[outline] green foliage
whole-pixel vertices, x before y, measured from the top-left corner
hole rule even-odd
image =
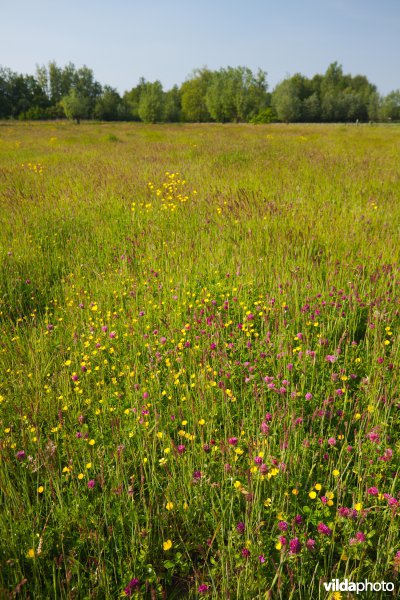
[[[266,74],[260,70],[255,77],[250,69],[243,67],[232,68],[232,66],[225,69],[221,69],[213,74],[206,95],[206,101],[207,107],[211,116],[215,121],[222,122],[240,122],[249,120],[267,106],[267,91]]]
[[[22,120],[52,119],[65,117],[62,102],[74,89],[78,96],[85,99],[85,118],[105,120],[126,120],[150,122],[252,122],[269,121],[267,109],[272,108],[271,118],[287,122],[337,122],[396,121],[400,119],[398,91],[393,91],[384,98],[380,97],[375,86],[364,76],[344,74],[342,66],[335,62],[331,64],[323,75],[317,74],[310,79],[298,73],[287,78],[276,86],[272,94],[268,93],[266,73],[260,70],[255,74],[247,67],[226,67],[213,72],[205,67],[195,70],[180,87],[176,85],[164,93],[159,81],[151,83],[141,78],[136,86],[125,92],[122,98],[115,89],[107,85],[103,87],[97,82],[91,69],[85,66],[77,69],[72,62],[60,68],[54,61],[37,67],[35,76],[21,75],[5,68],[0,68],[0,118],[18,118]]]
[[[391,92],[384,98],[382,104],[380,113],[382,120],[387,121],[400,121],[400,89]]]
[[[146,123],[155,123],[160,121],[163,119],[164,111],[164,104],[165,100],[162,84],[158,81],[152,83],[146,82],[141,93],[139,103],[138,112],[140,119]]]
[[[194,71],[190,78],[183,83],[181,89],[182,117],[184,121],[193,122],[207,122],[211,120],[211,116],[208,109],[206,99],[207,91],[212,79],[212,72],[206,68],[202,68]]]
[[[61,104],[64,110],[65,114],[68,119],[75,120],[79,124],[81,119],[88,118],[90,109],[90,101],[87,97],[79,93],[74,87],[67,96],[62,99]]]

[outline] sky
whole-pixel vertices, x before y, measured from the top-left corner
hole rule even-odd
[[[194,69],[206,66],[212,70],[228,66],[245,66],[266,71],[270,91],[286,76],[301,73],[309,77],[325,72],[330,63],[336,61],[342,65],[344,73],[366,75],[382,95],[400,87],[400,0],[165,0],[16,0],[0,0],[0,65],[19,73],[34,74],[37,66],[54,60],[61,67],[71,61],[78,68],[85,65],[91,68],[99,83],[113,86],[121,93],[134,87],[141,76],[150,81],[160,80],[166,90],[184,81]]]

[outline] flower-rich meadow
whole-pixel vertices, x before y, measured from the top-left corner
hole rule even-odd
[[[0,598],[162,598],[315,599],[340,598],[340,592],[326,592],[323,583],[338,579],[394,582],[394,599],[400,587],[400,486],[399,303],[400,129],[395,126],[178,125],[15,123],[0,124]]]

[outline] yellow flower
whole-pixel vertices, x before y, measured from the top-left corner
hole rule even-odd
[[[89,462],[89,463],[86,464],[86,469],[91,469],[92,465],[93,464]]]
[[[205,420],[204,419],[200,419],[198,422],[199,425],[202,426],[205,424]]]
[[[84,476],[83,473],[79,473],[77,477],[78,477],[79,480],[82,480]]]
[[[169,501],[168,503],[167,501],[166,508],[169,511],[173,509],[174,508],[174,504],[173,503]]]
[[[311,499],[315,499],[317,495],[315,491],[311,491],[310,493],[309,491],[309,496]]]
[[[242,487],[242,483],[241,482],[237,480],[236,482],[235,480],[234,486],[236,489],[240,489]]]
[[[44,492],[44,488],[43,486],[39,486],[37,490],[38,493],[41,494]]]
[[[322,488],[321,484],[317,483],[318,484],[315,484],[314,488],[318,491],[320,491]]]
[[[277,542],[275,546],[275,547],[277,550],[281,550],[282,546],[281,542]]]
[[[173,544],[171,540],[169,539],[164,542],[163,543],[163,550],[166,551],[170,550],[172,548]]]
[[[34,558],[35,556],[35,551],[32,547],[31,549],[29,549],[26,556],[28,557],[26,558]]]
[[[361,511],[362,509],[362,505],[363,507],[362,503],[356,503],[354,507],[356,509],[354,510]]]
[[[332,471],[334,472],[332,473],[334,477],[338,477],[340,474],[340,472],[336,469]]]
[[[89,442],[89,445],[93,446],[95,444],[95,440],[93,439],[92,438]]]
[[[292,494],[296,496],[299,494],[299,490],[297,488],[293,488],[292,490]]]

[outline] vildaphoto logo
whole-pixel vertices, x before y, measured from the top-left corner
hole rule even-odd
[[[355,592],[358,594],[367,591],[379,592],[383,591],[387,591],[391,592],[394,591],[394,583],[381,581],[382,582],[370,582],[366,580],[359,582],[352,582],[345,578],[342,582],[338,579],[333,579],[329,582],[324,582],[324,586],[326,591],[335,592],[343,592],[341,591],[350,592]]]

